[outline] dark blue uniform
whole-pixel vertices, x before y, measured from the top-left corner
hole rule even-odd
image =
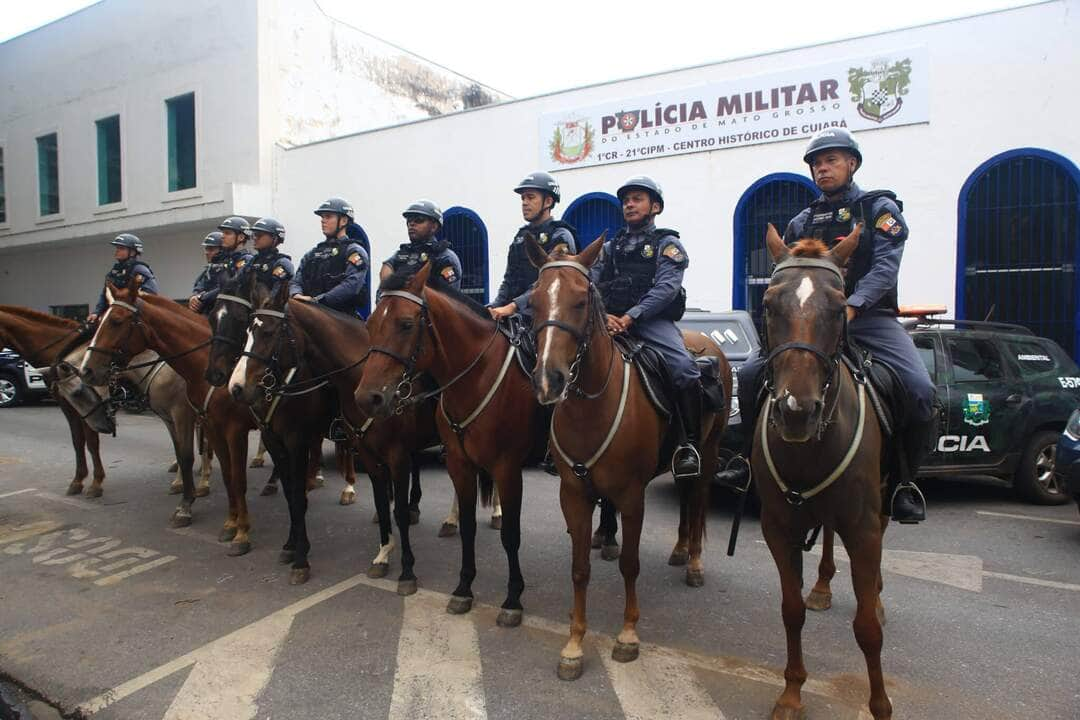
[[[289,284],[295,274],[290,256],[279,252],[277,246],[266,250],[261,250],[250,260],[246,271],[255,273],[257,281],[270,289],[272,293],[278,291],[282,283]]]
[[[515,302],[519,312],[527,316],[528,303],[532,288],[538,277],[538,270],[533,266],[526,253],[525,244],[526,235],[530,233],[535,237],[546,252],[553,253],[560,249],[567,254],[577,254],[577,247],[573,228],[563,222],[551,219],[538,226],[525,225],[519,229],[508,251],[507,264],[503,280],[496,297],[490,305],[494,307],[500,307]]]
[[[600,259],[591,270],[591,278],[600,290],[607,312],[618,317],[625,314],[634,319],[629,331],[663,356],[677,388],[684,389],[699,381],[700,372],[686,348],[681,333],[673,320],[684,309],[685,298],[682,288],[683,276],[689,260],[676,232],[658,228],[651,224],[638,229],[622,228],[612,240],[605,242]]]
[[[193,286],[192,295],[197,296],[201,304],[200,309],[201,314],[209,314],[224,284],[235,277],[249,264],[254,255],[246,249],[238,249],[230,251],[221,249],[205,267],[196,280]]]
[[[158,289],[155,277],[150,267],[139,258],[134,257],[124,261],[117,261],[106,275],[106,281],[118,287],[126,287],[133,275],[141,277],[142,281],[138,288],[149,293],[158,294]],[[100,316],[108,307],[104,285],[93,313]]]
[[[312,297],[319,303],[336,310],[359,316],[367,293],[367,272],[369,265],[369,255],[361,245],[348,237],[325,240],[306,253],[290,283],[289,295],[304,294]]]
[[[397,251],[383,263],[395,271],[405,265],[413,265],[418,271],[425,262],[431,262],[431,273],[440,277],[455,289],[460,290],[462,270],[460,260],[447,241],[432,240],[427,242],[410,242],[402,244]]]

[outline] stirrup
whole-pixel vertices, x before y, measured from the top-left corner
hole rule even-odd
[[[714,480],[740,494],[745,494],[749,490],[752,480],[752,473],[749,459],[739,454],[732,457],[726,464],[723,470],[717,472],[714,476]],[[739,481],[743,481],[740,485]]]
[[[926,519],[926,500],[920,488],[913,481],[907,481],[899,483],[894,490],[890,499],[889,510],[890,517],[902,524],[917,524]],[[900,519],[895,517],[896,498],[902,489],[909,489],[914,492],[913,502],[915,506],[916,514],[915,519]]]
[[[701,475],[701,457],[699,452],[694,445],[688,443],[678,446],[672,455],[671,464],[671,471],[676,480],[683,479],[695,478]],[[691,473],[679,473],[676,468],[676,463],[682,453],[688,452],[692,454],[693,461],[696,466],[696,470]]]

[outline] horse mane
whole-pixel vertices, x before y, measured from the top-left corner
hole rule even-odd
[[[150,293],[140,293],[138,297],[149,304],[163,308],[168,308],[174,310],[188,321],[199,323],[208,322],[205,316],[199,314],[192,311],[185,305],[180,304],[169,298],[158,294]]]
[[[491,321],[491,316],[486,307],[461,291],[455,288],[447,282],[439,274],[431,274],[426,285],[460,304],[478,317]],[[380,284],[380,291],[404,290],[419,268],[408,264],[402,264]]]
[[[791,249],[791,255],[795,257],[816,258],[820,258],[824,257],[828,254],[829,250],[828,246],[821,240],[813,238],[805,238],[798,241]]]
[[[64,329],[72,329],[78,325],[76,321],[60,317],[30,308],[16,305],[0,305],[0,312],[5,312],[30,321],[41,323],[54,327]]]
[[[295,302],[300,305],[317,310],[335,319],[364,324],[364,320],[354,314],[346,313],[316,302],[299,300],[299,301],[289,300],[290,303]]]

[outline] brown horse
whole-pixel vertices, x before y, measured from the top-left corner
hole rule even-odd
[[[867,665],[870,688],[869,708],[875,720],[892,717],[892,706],[885,689],[881,665],[882,629],[876,610],[880,591],[882,539],[887,518],[882,513],[881,476],[882,434],[875,414],[868,401],[863,377],[854,375],[843,361],[846,304],[842,268],[858,244],[861,225],[829,251],[821,241],[803,240],[790,250],[770,224],[765,241],[777,264],[764,297],[765,319],[770,348],[765,370],[768,395],[757,426],[751,461],[760,496],[762,530],[779,572],[782,590],[782,613],[787,639],[786,686],[772,711],[773,720],[790,720],[802,716],[801,688],[807,676],[802,656],[801,634],[806,608],[801,594],[803,541],[809,531],[820,526],[839,535],[849,555],[857,606],[853,628]]]
[[[64,359],[69,345],[77,341],[83,328],[79,323],[20,306],[0,305],[0,345],[13,348],[27,362],[36,367],[46,367]],[[88,498],[102,496],[105,470],[101,461],[99,435],[82,420],[78,411],[68,402],[54,392],[50,382],[50,390],[67,420],[75,456],[75,474],[67,489],[67,495],[77,495],[83,492],[84,479],[89,475],[84,451],[89,449],[94,471],[92,486],[85,491]]]
[[[212,448],[219,461],[229,501],[229,514],[218,537],[221,542],[231,542],[228,555],[242,555],[250,551],[250,520],[246,503],[246,461],[249,431],[257,426],[248,406],[231,399],[229,394],[210,385],[203,377],[207,364],[211,334],[206,319],[169,299],[155,295],[139,293],[136,287],[118,288],[109,284],[107,288],[111,304],[100,320],[93,340],[84,357],[80,370],[91,384],[100,385],[106,382],[112,364],[124,365],[128,359],[148,349],[155,350],[187,382],[187,399],[201,416]]]
[[[623,628],[613,649],[613,660],[626,663],[639,657],[637,582],[639,571],[639,543],[643,520],[645,486],[668,461],[662,456],[669,423],[654,408],[631,362],[623,356],[606,330],[603,303],[589,276],[589,268],[597,261],[604,243],[601,237],[578,255],[548,254],[530,237],[526,246],[530,261],[541,270],[531,298],[539,358],[532,379],[539,403],[557,404],[550,431],[551,445],[561,478],[560,502],[571,537],[574,599],[569,641],[562,651],[557,675],[564,680],[576,679],[583,673],[583,640],[586,630],[586,595],[590,572],[589,552],[593,506],[598,496],[610,499],[623,516],[623,547],[619,562],[626,593]],[[701,437],[702,474],[693,482],[679,482],[682,501],[680,532],[689,534],[687,583],[695,587],[703,582],[702,546],[708,490],[717,462],[717,442],[726,424],[727,414],[703,413]]]

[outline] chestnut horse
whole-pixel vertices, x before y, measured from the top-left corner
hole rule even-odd
[[[257,426],[248,406],[231,399],[229,394],[210,385],[203,377],[207,364],[211,333],[206,319],[169,299],[155,295],[139,293],[136,287],[119,288],[107,283],[110,305],[100,320],[93,340],[84,357],[80,370],[91,384],[100,385],[106,383],[113,364],[124,365],[128,359],[148,349],[154,350],[187,382],[187,399],[200,415],[213,451],[219,461],[229,501],[229,514],[218,537],[221,542],[231,542],[228,554],[236,557],[251,551],[250,520],[246,503],[246,461],[249,431]]]
[[[12,347],[27,363],[40,368],[50,366],[64,359],[70,345],[76,343],[87,328],[79,323],[21,306],[0,305],[0,346]],[[75,473],[66,491],[69,496],[83,493],[85,479],[89,474],[84,452],[89,449],[94,471],[92,485],[86,491],[87,498],[102,496],[105,470],[101,461],[99,435],[82,420],[79,412],[68,402],[57,395],[50,381],[50,392],[57,401],[68,423],[75,456]]]
[[[801,688],[807,676],[802,656],[801,633],[807,609],[801,594],[803,538],[818,525],[840,536],[849,556],[857,608],[852,628],[867,665],[870,689],[869,708],[875,720],[891,719],[892,707],[884,686],[881,664],[882,628],[876,611],[880,593],[882,540],[887,517],[882,513],[882,432],[867,396],[864,377],[852,373],[842,359],[846,330],[846,304],[842,268],[859,243],[861,224],[830,250],[818,240],[802,240],[790,250],[770,224],[766,239],[768,250],[777,264],[764,297],[765,321],[770,351],[765,366],[768,395],[757,426],[751,461],[760,497],[762,531],[779,572],[782,590],[782,613],[787,639],[786,685],[772,712],[772,720],[790,720],[802,716]]]
[[[557,673],[561,679],[574,680],[583,673],[583,640],[586,630],[586,595],[590,572],[589,552],[593,506],[598,496],[611,500],[623,517],[623,546],[619,562],[626,593],[623,626],[613,650],[613,660],[630,663],[639,655],[637,581],[639,570],[639,543],[643,520],[645,486],[669,460],[662,455],[670,425],[652,404],[631,361],[624,357],[606,330],[605,313],[598,289],[590,281],[589,268],[598,260],[605,238],[599,238],[578,255],[547,254],[532,237],[525,242],[529,258],[540,271],[531,299],[539,358],[531,380],[538,400],[544,404],[557,404],[550,431],[551,445],[561,479],[560,501],[572,542],[572,569],[574,600],[569,640],[562,651]],[[702,415],[701,444],[702,473],[695,480],[679,482],[681,499],[680,538],[689,534],[687,584],[697,586],[703,583],[702,546],[709,485],[718,461],[717,444],[729,414],[704,411]],[[725,391],[730,399],[730,367],[725,373]]]

